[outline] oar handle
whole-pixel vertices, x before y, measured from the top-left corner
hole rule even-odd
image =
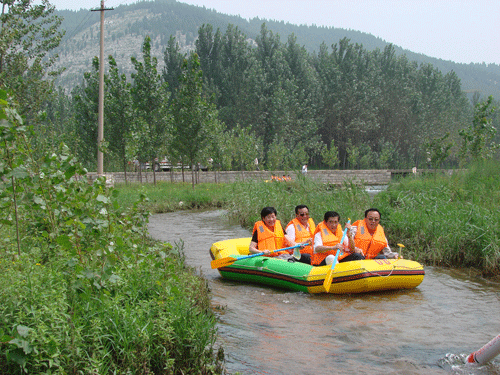
[[[343,253],[342,248],[343,244],[347,231],[347,227],[346,227],[343,232],[343,235],[341,240],[340,243],[341,248],[337,250],[334,260],[332,264],[332,269],[335,268],[336,262],[337,264],[338,256],[341,254],[339,253]],[[347,223],[350,224],[350,220],[351,222],[350,218]]]
[[[302,246],[302,244],[296,244],[296,245],[289,247],[278,249],[270,252],[272,253],[289,250]],[[261,253],[257,253],[237,258],[238,260],[243,259],[251,258],[254,257],[264,255],[264,252],[259,252]]]
[[[329,292],[330,288],[333,278],[333,273],[335,266],[336,266],[339,254],[342,252],[342,245],[344,241],[347,231],[347,226],[344,230],[342,238],[340,242],[341,246],[337,251],[333,261],[331,265],[331,267],[328,271],[325,277],[323,284],[324,287],[326,292]],[[347,223],[350,224],[350,218]]]

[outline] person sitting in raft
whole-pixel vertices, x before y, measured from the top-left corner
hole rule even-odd
[[[289,259],[290,255],[287,251],[273,252],[272,251],[285,247],[285,243],[292,242],[285,234],[282,228],[280,221],[276,219],[277,213],[276,209],[273,207],[264,207],[261,212],[261,220],[255,223],[253,230],[252,238],[249,247],[249,252],[253,254],[263,252],[263,256],[278,257],[282,259]]]
[[[316,227],[314,221],[309,215],[309,210],[307,206],[302,204],[295,207],[295,213],[296,217],[287,224],[285,232],[288,238],[290,239],[289,246],[294,246],[297,244],[305,243],[309,244],[301,249],[301,258],[297,261],[308,264],[311,264],[311,256],[313,252],[312,245],[312,240]],[[293,250],[289,253],[292,254]]]
[[[337,251],[342,251],[337,258],[339,262],[343,262],[364,259],[363,255],[358,252],[351,251],[347,234],[342,245],[340,242],[343,236],[342,228],[340,224],[340,215],[334,211],[327,211],[324,215],[324,221],[318,224],[315,231],[313,239],[313,249],[314,251],[311,258],[311,264],[317,266],[321,266],[333,263]],[[346,224],[349,232],[350,224]]]
[[[365,218],[362,220],[358,220],[352,224],[349,236],[351,250],[358,252],[362,252],[366,259],[385,259],[390,258],[397,259],[399,254],[391,250],[388,243],[383,227],[379,224],[381,217],[380,211],[375,208],[371,208],[365,211]]]

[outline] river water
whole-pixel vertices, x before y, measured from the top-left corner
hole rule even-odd
[[[464,364],[464,358],[500,333],[500,284],[469,276],[465,271],[426,267],[426,275],[422,284],[413,290],[355,295],[312,295],[222,280],[217,270],[210,269],[209,247],[214,242],[230,238],[249,237],[250,232],[228,222],[223,210],[209,211],[185,211],[155,215],[150,218],[149,231],[152,238],[171,243],[184,242],[187,263],[197,268],[208,281],[212,292],[213,306],[219,317],[219,344],[225,348],[227,372],[246,374],[500,374],[500,356],[486,366],[478,367]]]

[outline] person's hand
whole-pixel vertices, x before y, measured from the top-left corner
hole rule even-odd
[[[267,250],[264,250],[262,251],[264,255],[269,255],[272,253],[270,251],[266,249]]]

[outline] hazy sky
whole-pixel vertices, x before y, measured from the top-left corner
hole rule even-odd
[[[322,26],[329,26],[366,32],[406,49],[433,57],[464,63],[477,62],[500,64],[500,0],[252,0],[183,0],[179,2],[202,6],[225,14],[238,15],[247,19],[256,17],[293,23]],[[100,0],[48,0],[59,9],[86,9],[100,7]],[[105,0],[105,7],[114,7],[135,2],[134,0]],[[282,35],[282,41],[287,39]]]

